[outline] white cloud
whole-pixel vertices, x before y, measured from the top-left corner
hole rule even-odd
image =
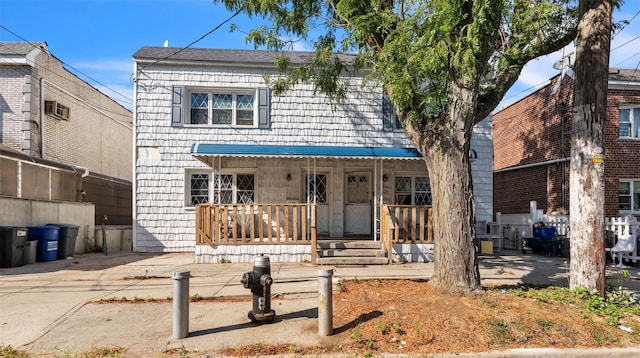
[[[107,84],[106,83],[107,87],[100,85],[95,84],[94,87],[114,100],[119,103],[124,107],[130,110],[133,110],[133,86],[120,86],[116,84]]]
[[[300,40],[296,41],[295,41],[292,43],[293,47],[293,51],[309,51],[309,50],[304,42]]]

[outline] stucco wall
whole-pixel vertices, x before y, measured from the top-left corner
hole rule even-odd
[[[91,246],[94,241],[94,205],[89,203],[54,202],[0,197],[0,226],[19,226],[24,227],[60,223],[78,225],[79,229],[75,245],[75,253],[81,253],[86,252],[87,248]]]

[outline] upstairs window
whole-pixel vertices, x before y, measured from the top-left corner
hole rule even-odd
[[[383,97],[383,131],[391,131],[400,130],[403,128],[401,123],[396,113],[394,105],[389,96],[385,94]]]
[[[248,127],[257,125],[256,105],[256,97],[255,93],[229,92],[225,91],[205,92],[195,91],[190,93],[190,105],[189,118],[186,124],[199,125],[216,125],[241,126]]]
[[[631,138],[640,139],[640,107],[620,107],[619,124],[619,138]]]

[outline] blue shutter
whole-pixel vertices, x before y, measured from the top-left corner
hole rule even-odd
[[[172,126],[181,126],[183,122],[183,99],[184,87],[180,86],[172,86]]]
[[[393,104],[389,96],[385,94],[383,96],[383,131],[393,131],[395,126],[396,116]]]
[[[258,128],[270,128],[270,88],[258,88]]]

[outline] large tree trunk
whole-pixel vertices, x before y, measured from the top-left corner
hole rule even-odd
[[[604,183],[603,178],[604,164],[602,160],[605,145],[603,129],[607,113],[606,108],[607,100],[610,38],[611,30],[611,0],[580,0],[580,11],[581,17],[576,49],[576,62],[574,92],[574,111],[572,127],[572,137],[570,175],[570,258],[570,288],[583,287],[605,293],[604,215]]]
[[[441,114],[441,135],[436,138],[421,138],[419,147],[424,155],[429,174],[431,188],[433,199],[433,217],[435,266],[432,281],[435,286],[443,290],[462,293],[467,293],[481,289],[475,241],[475,210],[470,169],[469,154],[473,113],[476,95],[471,91],[452,86],[449,90],[449,99],[448,112]]]

